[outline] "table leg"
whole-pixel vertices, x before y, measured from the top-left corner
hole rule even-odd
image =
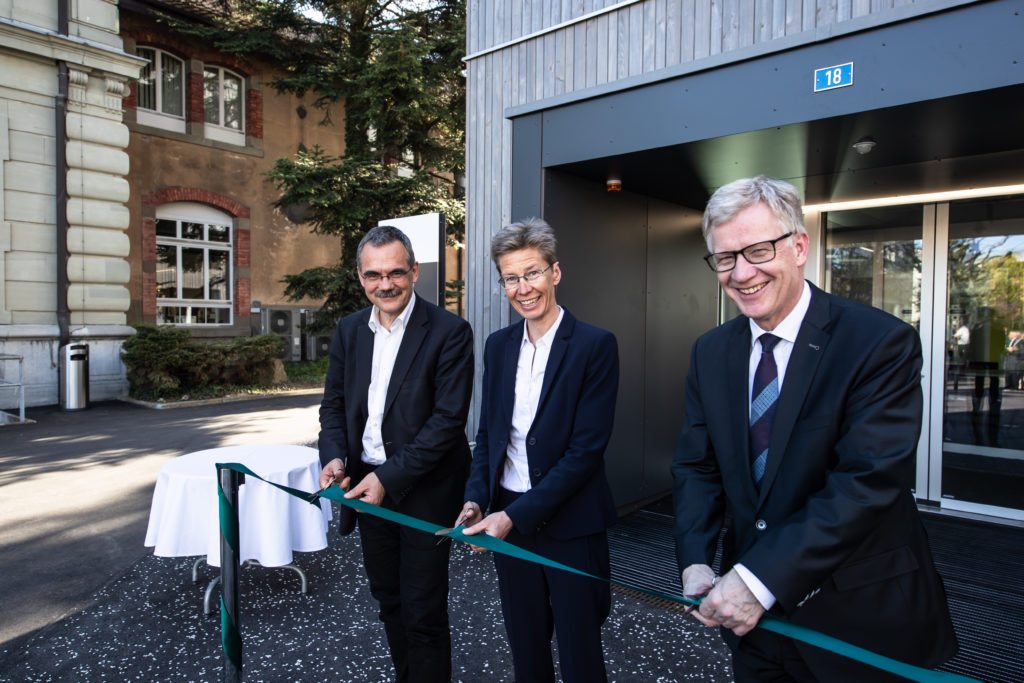
[[[204,596],[204,615],[209,615],[211,612],[210,602],[214,588],[220,583],[222,577],[218,576],[211,580],[206,589]]]
[[[205,591],[203,605],[205,615],[211,614],[211,605],[212,595],[214,590],[221,580],[219,575],[210,581]],[[302,568],[292,564],[279,566],[279,568],[294,570],[299,575],[301,582],[300,592],[304,594],[308,594],[308,579],[306,574]],[[199,559],[193,566],[193,582],[198,583],[198,568],[200,563],[205,560]],[[252,566],[263,567],[257,560],[249,559],[243,564],[243,568]]]
[[[308,581],[307,576],[303,569],[293,564],[287,564],[274,568],[290,569],[298,573],[301,581],[301,586],[300,591],[304,594],[308,594]],[[254,566],[263,567],[258,560],[250,559],[244,563],[243,567]]]
[[[284,568],[291,569],[298,573],[301,579],[301,593],[306,594],[308,593],[308,582],[307,577],[303,569],[297,566],[292,564],[288,564],[281,567]]]

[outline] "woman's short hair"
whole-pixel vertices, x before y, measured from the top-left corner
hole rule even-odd
[[[501,228],[491,239],[491,257],[500,274],[499,260],[506,254],[528,248],[536,248],[547,263],[552,264],[557,261],[557,242],[553,228],[542,219],[538,218],[531,218],[524,221],[512,223]]]

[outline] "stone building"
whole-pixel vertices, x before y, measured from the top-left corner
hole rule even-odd
[[[0,116],[0,354],[20,356],[25,405],[58,404],[61,348],[80,341],[89,345],[89,384],[91,401],[115,398],[128,392],[119,351],[137,321],[186,326],[197,338],[224,339],[271,331],[288,339],[287,360],[314,357],[325,350],[326,339],[310,339],[299,331],[303,312],[318,302],[286,302],[282,277],[309,267],[336,263],[341,249],[337,239],[313,235],[298,212],[289,217],[269,206],[277,191],[265,178],[275,160],[317,143],[335,156],[345,152],[341,126],[319,126],[320,117],[302,98],[278,94],[265,84],[277,67],[264,60],[225,55],[156,21],[155,11],[190,21],[204,21],[218,5],[190,0],[83,0],[46,3],[15,0],[0,5]],[[15,382],[19,371],[17,360],[0,361],[0,381]],[[0,385],[0,410],[17,406],[16,387]]]
[[[313,235],[297,211],[290,217],[270,206],[278,191],[265,175],[277,160],[318,144],[334,157],[344,153],[344,131],[342,125],[320,125],[322,114],[310,105],[311,98],[277,93],[267,84],[278,67],[259,57],[225,54],[158,21],[153,10],[190,22],[204,22],[216,4],[190,1],[121,0],[121,34],[126,50],[148,61],[124,102],[125,124],[131,132],[127,152],[131,161],[129,213],[131,226],[131,267],[129,320],[188,327],[194,337],[220,340],[272,331],[288,339],[285,360],[298,360],[318,353],[299,330],[303,310],[317,306],[315,301],[289,302],[284,297],[283,277],[315,266],[336,264],[341,253],[337,238]],[[335,111],[333,120],[342,121],[342,111]]]
[[[79,0],[73,3],[14,0],[0,5],[0,228],[0,353],[23,358],[22,382],[26,405],[57,403],[60,345],[81,340],[91,345],[91,385],[95,398],[113,397],[125,392],[124,372],[119,356],[121,342],[133,331],[128,326],[130,267],[128,156],[129,131],[122,121],[122,100],[144,61],[124,51],[118,29],[117,0]],[[0,379],[15,383],[19,370],[17,360],[0,362]],[[0,407],[16,405],[16,387],[0,385]]]

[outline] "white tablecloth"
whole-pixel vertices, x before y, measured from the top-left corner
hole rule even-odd
[[[213,449],[186,454],[166,463],[160,471],[153,496],[145,545],[154,547],[154,555],[168,557],[206,555],[208,564],[220,566],[220,542],[216,463],[240,463],[270,481],[304,491],[318,491],[318,477],[321,470],[317,450],[301,446],[265,444]],[[322,499],[318,507],[248,476],[239,491],[240,516],[240,563],[252,558],[265,566],[283,566],[292,562],[292,550],[313,551],[324,549],[327,545],[326,534],[331,514],[330,502]]]

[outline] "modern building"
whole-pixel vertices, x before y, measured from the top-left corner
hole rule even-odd
[[[791,181],[805,193],[805,222],[817,249],[806,267],[807,278],[825,289],[887,310],[918,327],[924,348],[925,422],[918,450],[915,492],[920,502],[960,514],[979,514],[1002,520],[1024,520],[1024,364],[1017,344],[1024,346],[1024,41],[1024,3],[1020,0],[579,0],[475,0],[468,5],[467,312],[479,344],[512,317],[485,247],[500,225],[532,216],[544,216],[558,230],[563,278],[558,300],[580,317],[614,331],[620,343],[621,387],[608,468],[618,502],[625,506],[660,496],[670,488],[669,466],[682,423],[684,380],[693,339],[734,314],[701,258],[706,252],[698,224],[707,199],[716,188],[737,178],[763,174]]]

